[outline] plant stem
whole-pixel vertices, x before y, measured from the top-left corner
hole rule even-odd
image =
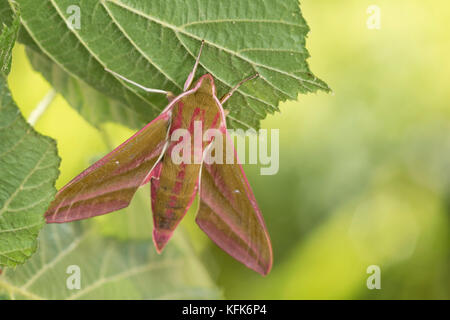
[[[56,96],[56,90],[52,89],[46,94],[46,95],[37,105],[33,110],[30,115],[28,119],[29,124],[33,126],[35,125],[42,115],[45,112]]]

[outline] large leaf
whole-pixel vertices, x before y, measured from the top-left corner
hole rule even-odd
[[[161,299],[215,299],[220,298],[218,290],[213,284],[202,266],[186,246],[171,246],[162,256],[156,253],[151,241],[132,241],[122,242],[116,239],[102,238],[93,230],[84,228],[78,223],[48,225],[43,229],[39,252],[25,265],[13,270],[6,270],[0,278],[0,291],[15,299]],[[67,280],[70,275],[66,272],[70,266],[79,266],[81,288],[70,290],[67,286]]]
[[[59,159],[57,154],[55,141],[39,134],[29,126],[14,103],[6,84],[6,79],[0,75],[0,266],[15,266],[25,261],[36,250],[37,244],[36,238],[44,223],[43,215],[56,192],[54,184],[58,175]]]
[[[119,101],[135,112],[144,116],[147,121],[155,117],[166,104],[165,97],[155,94],[149,94],[123,82],[105,71],[105,66],[148,87],[162,88],[179,94],[186,77],[192,67],[202,39],[207,42],[201,61],[200,73],[211,72],[217,80],[221,95],[241,79],[257,72],[261,75],[260,79],[248,83],[241,88],[225,106],[231,111],[229,117],[231,126],[258,127],[260,120],[277,109],[279,101],[296,98],[298,93],[314,92],[319,89],[329,90],[326,84],[312,75],[306,61],[308,53],[304,46],[308,27],[301,14],[297,0],[232,1],[226,0],[204,0],[193,2],[174,0],[111,0],[105,1],[41,0],[16,0],[21,9],[23,25],[35,44],[56,64],[71,76],[83,81],[111,98]],[[66,9],[77,4],[81,10],[81,29],[69,28],[66,22],[73,18],[73,12]]]

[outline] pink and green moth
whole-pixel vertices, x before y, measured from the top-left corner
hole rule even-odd
[[[211,74],[202,75],[192,86],[204,43],[203,40],[193,69],[186,80],[183,93],[175,97],[170,92],[146,88],[111,71],[116,76],[149,92],[162,93],[167,95],[169,103],[159,116],[111,152],[82,172],[59,191],[45,214],[47,223],[63,223],[101,215],[127,207],[138,188],[149,182],[151,186],[151,204],[154,224],[153,241],[159,254],[167,243],[175,229],[190,207],[198,192],[201,200],[195,222],[220,248],[248,267],[264,275],[268,274],[272,265],[272,251],[270,239],[260,210],[236,153],[226,126],[226,113],[222,106],[241,84],[258,76],[258,74],[243,80],[221,99],[217,98],[214,80]],[[194,122],[200,121],[204,129],[217,129],[223,136],[224,149],[231,147],[233,160],[210,164],[205,161],[175,163],[170,154],[184,139],[173,141],[169,138],[178,129],[184,129],[191,133],[190,156],[195,157],[198,152],[194,146]],[[205,151],[213,143],[213,139],[199,143]]]

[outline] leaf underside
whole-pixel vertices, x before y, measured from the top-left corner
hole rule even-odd
[[[181,93],[183,84],[194,63],[202,38],[206,43],[197,76],[209,72],[216,78],[219,97],[242,79],[258,72],[261,77],[242,86],[224,107],[231,111],[228,118],[230,127],[258,128],[260,120],[268,114],[278,110],[278,103],[287,99],[296,99],[298,94],[322,90],[329,91],[328,86],[310,72],[307,62],[309,55],[305,47],[305,39],[309,29],[301,13],[297,0],[257,1],[202,0],[191,2],[176,0],[110,0],[94,1],[52,0],[15,0],[20,5],[24,30],[19,39],[38,53],[45,56],[48,61],[32,63],[34,67],[46,77],[89,122],[96,124],[106,121],[119,121],[131,127],[138,127],[155,118],[167,103],[164,95],[150,94],[123,82],[104,70],[106,67],[147,87],[169,90],[177,94]],[[68,27],[67,21],[74,22],[74,12],[67,9],[75,4],[80,7],[80,29]],[[86,94],[87,85],[98,91],[92,103],[85,98],[94,92]],[[117,109],[129,115],[124,120],[117,116]],[[78,87],[81,97],[74,97]],[[107,102],[97,104],[99,97]],[[4,5],[0,4],[0,14]]]
[[[56,192],[54,183],[59,173],[58,169],[60,160],[57,154],[55,141],[39,134],[30,127],[21,114],[12,99],[6,83],[6,79],[0,76],[0,208],[0,266],[7,266],[12,267],[24,262],[35,252],[37,244],[36,238],[44,223],[43,215]]]
[[[37,236],[44,223],[43,214],[55,193],[54,183],[58,175],[59,160],[56,150],[56,145],[54,141],[35,132],[22,116],[11,96],[6,79],[11,67],[11,52],[19,32],[20,22],[19,16],[15,15],[3,21],[3,27],[0,34],[0,170],[0,267],[4,266],[13,267],[24,262],[35,252],[37,245]],[[0,6],[0,15],[5,14],[4,7]]]
[[[212,283],[203,267],[185,247],[171,247],[161,256],[156,253],[150,241],[132,241],[122,242],[115,239],[100,237],[96,231],[84,227],[78,223],[46,225],[42,233],[39,250],[28,263],[13,270],[6,270],[0,280],[0,293],[6,293],[10,299],[185,299],[219,299],[220,295],[217,289]],[[73,268],[79,268],[80,289],[73,289],[70,277],[75,275]]]

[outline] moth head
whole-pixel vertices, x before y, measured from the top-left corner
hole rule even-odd
[[[213,76],[210,74],[206,74],[201,77],[200,77],[195,86],[195,88],[197,92],[213,96],[216,96],[216,89]]]

